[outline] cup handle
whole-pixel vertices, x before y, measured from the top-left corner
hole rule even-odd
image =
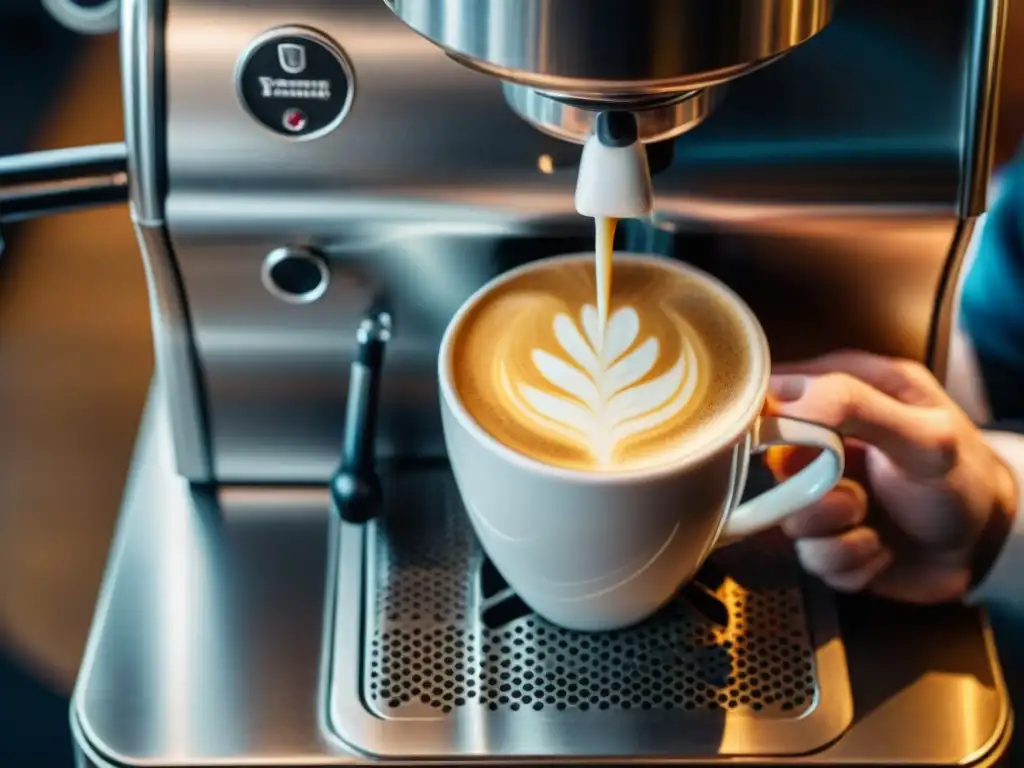
[[[821,448],[822,452],[804,469],[767,491],[739,505],[729,515],[716,546],[726,546],[740,539],[771,528],[793,513],[820,499],[836,486],[844,472],[845,462],[842,438],[837,432],[821,425],[786,417],[762,417],[759,423],[756,439],[751,453],[758,454],[773,446],[801,446]]]

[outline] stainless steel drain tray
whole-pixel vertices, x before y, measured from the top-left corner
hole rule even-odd
[[[840,736],[852,720],[852,703],[845,656],[830,594],[803,579],[788,547],[766,537],[715,555],[716,582],[707,586],[728,613],[728,624],[715,623],[682,598],[645,625],[621,632],[594,634],[570,632],[550,625],[529,613],[486,560],[465,518],[457,490],[447,468],[403,473],[390,478],[387,511],[369,526],[342,526],[339,546],[329,696],[330,728],[351,748],[380,758],[541,757],[645,757],[780,756],[813,753]]]

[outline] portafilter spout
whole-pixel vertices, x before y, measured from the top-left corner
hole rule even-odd
[[[587,217],[621,219],[646,217],[653,208],[653,188],[647,153],[640,141],[636,116],[628,112],[618,111],[606,111],[598,114],[591,134],[585,143],[580,163],[575,196],[575,205],[578,212]]]
[[[411,28],[469,68],[494,76],[506,83],[506,98],[516,112],[539,128],[567,140],[583,142],[591,132],[587,114],[614,109],[638,114],[640,142],[664,141],[693,127],[708,113],[710,103],[697,95],[759,68],[794,49],[821,31],[832,19],[834,0],[383,0]]]

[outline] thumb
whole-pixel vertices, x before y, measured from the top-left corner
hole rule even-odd
[[[955,462],[956,433],[942,417],[942,410],[904,404],[861,381],[844,373],[828,373],[820,376],[794,375],[777,375],[772,378],[771,389],[776,409],[780,415],[817,423],[836,430],[846,437],[854,438],[876,447],[888,456],[894,464],[907,473],[921,478],[940,477],[946,474]]]

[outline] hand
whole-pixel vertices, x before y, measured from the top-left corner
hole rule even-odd
[[[830,426],[843,434],[847,453],[846,478],[817,504],[793,514],[782,527],[796,542],[796,550],[804,567],[840,592],[867,591],[887,598],[923,604],[945,602],[963,597],[971,585],[973,560],[979,543],[992,515],[1013,515],[1017,506],[1017,487],[1012,473],[985,441],[980,431],[950,398],[928,370],[917,363],[846,350],[801,363],[776,366],[771,380],[777,413]],[[800,449],[768,457],[775,475],[790,476],[813,458],[813,451]]]

